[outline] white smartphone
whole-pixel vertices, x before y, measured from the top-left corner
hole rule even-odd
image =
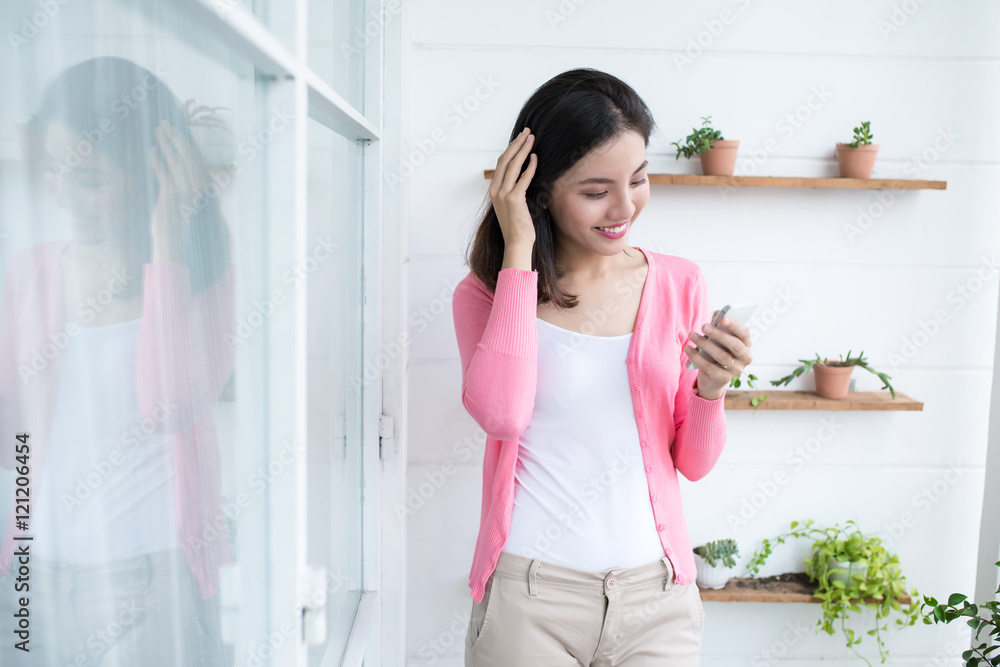
[[[720,325],[721,320],[727,316],[731,319],[741,324],[746,325],[756,312],[758,308],[758,304],[752,304],[734,309],[728,304],[717,312],[711,323],[713,327],[716,327],[728,333],[733,333]],[[709,354],[702,350],[699,345],[696,349],[700,354],[711,361],[716,362]],[[690,370],[694,370],[698,367],[689,359],[686,363],[686,368]]]

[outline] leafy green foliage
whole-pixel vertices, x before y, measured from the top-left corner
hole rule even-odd
[[[686,144],[682,145],[678,142],[672,142],[677,148],[676,160],[683,154],[688,159],[696,155],[700,155],[711,150],[711,143],[724,139],[720,131],[714,129],[711,125],[710,116],[706,117],[702,117],[703,122],[701,128],[693,128],[692,134],[688,135],[685,140]]]
[[[899,565],[898,556],[887,551],[879,538],[865,536],[853,520],[827,528],[814,527],[812,519],[802,524],[793,520],[789,531],[772,539],[763,539],[761,548],[753,554],[747,565],[747,576],[754,577],[777,545],[793,538],[809,538],[813,540],[810,553],[805,562],[810,580],[818,585],[814,596],[821,600],[822,615],[817,628],[833,636],[836,624],[847,641],[846,645],[870,666],[872,664],[854,648],[863,639],[845,624],[850,612],[861,613],[865,607],[875,610],[875,627],[866,633],[875,637],[882,663],[886,661],[888,653],[881,635],[888,627],[886,620],[893,611],[897,612],[896,623],[901,627],[912,626],[920,615],[920,608],[916,601],[918,590],[912,589],[910,607],[905,611],[899,601],[907,595],[906,582]],[[849,564],[846,572],[837,562]]]
[[[755,383],[760,379],[752,373],[747,373],[745,382],[747,387],[755,391],[756,395],[751,400],[751,404],[755,409],[763,402],[767,399],[767,394],[761,394]],[[731,379],[729,386],[736,389],[740,388],[742,384],[742,375],[738,375]]]
[[[968,602],[967,596],[956,593],[949,596],[947,603],[939,603],[934,597],[924,596],[921,608],[924,624],[949,623],[955,619],[968,617],[967,623],[973,630],[973,640],[978,643],[982,637],[987,640],[963,652],[962,657],[966,662],[966,667],[977,667],[981,665],[1000,666],[1000,648],[996,640],[1000,635],[1000,603],[996,599],[979,605]],[[998,588],[995,597],[1000,595],[1000,588]],[[995,565],[1000,568],[1000,560]]]
[[[853,129],[854,135],[854,141],[847,144],[849,146],[853,148],[857,148],[861,145],[868,145],[872,143],[873,137],[870,130],[870,121],[863,121],[860,126]]]
[[[715,567],[719,561],[726,567],[736,567],[736,562],[734,557],[739,555],[737,543],[731,539],[724,539],[713,541],[701,546],[694,548],[694,552],[701,556],[710,567]]]
[[[787,386],[794,379],[811,370],[817,364],[836,367],[855,366],[862,368],[877,376],[883,383],[882,389],[889,389],[894,400],[896,396],[896,392],[890,382],[891,376],[872,368],[864,357],[863,351],[856,357],[852,358],[849,350],[846,360],[841,356],[839,360],[831,362],[827,359],[821,359],[817,352],[815,359],[800,359],[801,365],[786,376],[778,380],[772,380],[771,384],[775,386]]]

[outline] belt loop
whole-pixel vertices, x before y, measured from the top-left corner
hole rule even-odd
[[[664,556],[661,559],[667,571],[665,579],[664,587],[664,591],[668,591],[670,589],[673,577],[673,569],[668,557]]]
[[[529,596],[537,596],[537,588],[536,573],[542,561],[538,559],[533,559],[532,563],[529,570],[528,578]]]

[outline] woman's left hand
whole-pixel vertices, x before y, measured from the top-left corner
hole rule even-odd
[[[181,261],[181,241],[192,214],[206,205],[206,171],[200,152],[181,132],[164,120],[154,130],[156,145],[151,150],[151,160],[159,185],[159,193],[152,220],[151,231],[153,243],[153,261]]]
[[[708,400],[715,400],[722,396],[732,379],[740,375],[753,360],[750,350],[751,342],[748,328],[728,317],[724,317],[720,323],[720,327],[713,327],[709,322],[702,327],[704,335],[692,331],[688,336],[695,345],[685,345],[685,352],[689,358],[699,369],[697,379],[699,396]],[[711,361],[695,350],[697,345],[717,362]]]

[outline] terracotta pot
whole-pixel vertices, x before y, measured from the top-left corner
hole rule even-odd
[[[712,149],[700,155],[702,166],[703,175],[732,176],[734,171],[739,144],[739,140],[719,140],[711,144]]]
[[[843,143],[838,143],[836,148],[840,177],[849,178],[870,179],[872,174],[879,146],[875,144],[862,145],[855,148]]]
[[[828,366],[817,364],[812,369],[815,377],[816,393],[820,396],[832,399],[841,399],[846,397],[848,393],[853,366]]]

